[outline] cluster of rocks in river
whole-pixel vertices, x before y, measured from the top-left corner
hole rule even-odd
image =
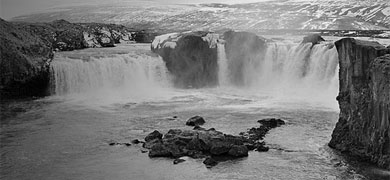
[[[204,118],[197,116],[188,120],[187,123],[195,126],[193,130],[170,129],[165,135],[156,130],[145,137],[145,141],[142,147],[149,149],[149,157],[165,157],[176,158],[175,164],[183,161],[178,159],[179,158],[185,156],[198,159],[199,158],[205,158],[204,163],[208,167],[215,166],[218,162],[218,157],[231,158],[236,158],[248,156],[248,151],[252,150],[263,151],[268,151],[268,147],[266,147],[264,142],[261,141],[269,130],[284,124],[286,123],[279,119],[272,118],[260,120],[261,126],[252,128],[245,132],[240,133],[240,135],[236,136],[228,134],[225,134],[212,128],[208,129],[203,128],[198,125],[193,124],[194,120],[202,119],[204,124]]]

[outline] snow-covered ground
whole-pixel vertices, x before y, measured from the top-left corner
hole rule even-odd
[[[228,28],[239,30],[274,29],[324,29],[337,30],[341,29],[356,30],[381,30],[390,28],[390,0],[293,0],[281,1],[277,0],[263,1],[254,3],[236,4],[222,4],[218,3],[204,4],[178,4],[160,3],[164,0],[157,0],[157,2],[139,3],[112,3],[109,5],[94,4],[53,9],[44,12],[31,15],[14,18],[14,20],[33,21],[50,21],[58,19],[63,19],[75,22],[94,22],[113,23],[130,25],[136,28],[150,28],[172,30],[176,31],[183,30],[218,30]]]

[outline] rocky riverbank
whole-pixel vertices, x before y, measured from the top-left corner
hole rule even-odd
[[[347,38],[339,40],[335,44],[339,54],[339,61],[340,69],[339,73],[340,85],[340,90],[337,98],[340,106],[340,115],[339,120],[333,132],[329,146],[336,149],[354,156],[358,157],[362,160],[370,161],[384,168],[390,169],[390,54],[390,49],[383,46],[376,42],[364,41],[358,40],[351,38]]]
[[[34,23],[8,22],[0,19],[0,53],[1,57],[0,62],[0,93],[3,98],[9,97],[40,96],[48,95],[48,89],[50,76],[49,67],[55,51],[70,51],[78,49],[104,47],[114,47],[116,43],[127,42],[150,43],[156,34],[135,30],[121,25],[92,23],[71,23],[64,20],[59,20],[48,23]]]

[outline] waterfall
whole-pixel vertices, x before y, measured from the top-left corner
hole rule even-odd
[[[281,42],[271,42],[267,44],[267,48],[263,56],[252,60],[244,62],[243,68],[243,74],[245,82],[243,88],[248,88],[282,94],[298,94],[305,96],[311,93],[312,95],[325,96],[334,100],[337,94],[338,83],[338,54],[336,49],[332,43],[328,44],[317,44],[312,47],[312,43],[301,44]],[[225,84],[233,84],[228,81],[228,76],[233,72],[229,72],[229,64],[231,67],[234,63],[228,60],[219,45],[219,63],[220,67],[219,71],[219,81]]]
[[[120,89],[129,94],[141,94],[148,91],[152,92],[159,88],[163,88],[169,86],[170,80],[168,72],[164,63],[161,58],[144,55],[128,54],[118,54],[105,57],[92,57],[88,60],[84,60],[76,58],[71,58],[63,56],[56,56],[51,65],[52,71],[52,80],[54,94],[59,95],[85,93],[92,93],[97,91],[112,90],[116,91]]]
[[[218,81],[220,86],[224,86],[228,85],[229,76],[228,71],[228,62],[226,57],[224,44],[217,43],[218,57]]]

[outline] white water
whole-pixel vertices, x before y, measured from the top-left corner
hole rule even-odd
[[[218,75],[219,85],[222,86],[227,86],[229,82],[228,65],[228,63],[225,52],[225,48],[223,44],[218,43],[217,45],[218,55]]]
[[[336,107],[338,106],[335,100],[338,90],[338,56],[336,48],[331,44],[317,44],[311,48],[311,43],[303,44],[280,42],[269,43],[264,57],[259,57],[248,61],[244,61],[243,69],[244,88],[278,97],[302,99],[319,101],[323,103],[329,103]],[[218,56],[220,86],[233,86],[229,81],[229,69],[229,65],[234,64],[228,59],[224,53],[224,47],[219,45]]]
[[[300,47],[295,44],[274,43],[268,48],[265,60],[255,67],[256,61],[248,62],[245,73],[246,82],[245,87],[230,87],[229,79],[228,62],[226,58],[220,64],[219,74],[227,75],[220,77],[223,86],[219,88],[189,89],[175,89],[170,87],[170,79],[162,60],[148,53],[151,47],[147,44],[131,45],[109,49],[88,49],[80,51],[62,52],[57,55],[52,63],[56,96],[33,101],[19,102],[3,105],[2,112],[11,111],[10,116],[3,119],[0,134],[2,144],[0,148],[2,172],[0,179],[59,179],[181,179],[303,179],[343,179],[352,180],[361,179],[354,169],[334,155],[327,145],[338,116],[338,110],[328,109],[322,97],[318,103],[308,103],[302,100],[311,89],[316,91],[316,96],[336,94],[337,90],[331,90],[337,80],[337,75],[332,73],[338,69],[333,65],[334,49],[329,50],[323,45],[317,45],[310,52],[310,62],[305,76],[300,76],[299,70],[302,66],[293,63],[300,60],[307,47]],[[214,128],[225,133],[235,135],[252,127],[259,126],[256,120],[269,117],[286,119],[287,125],[272,130],[266,137],[265,141],[271,148],[269,152],[251,151],[248,157],[222,162],[210,170],[202,164],[203,159],[190,159],[179,165],[174,165],[170,158],[149,158],[147,153],[141,153],[142,145],[120,146],[109,146],[109,142],[128,142],[134,139],[142,139],[149,133],[155,130],[165,133],[172,128],[189,129],[185,124],[186,120],[193,115],[202,115],[206,120],[205,128]],[[282,89],[281,93],[291,93],[301,89],[301,94],[296,96],[297,100],[287,100],[285,96],[278,98],[276,92]],[[329,101],[336,102],[333,95]],[[297,76],[288,76],[290,72]],[[264,92],[268,88],[272,93]]]
[[[52,63],[53,82],[55,95],[65,96],[90,97],[94,98],[97,96],[102,99],[108,100],[112,102],[123,99],[130,99],[134,101],[140,100],[151,99],[157,94],[170,87],[170,77],[165,64],[160,57],[154,57],[144,54],[140,55],[138,54],[131,53],[127,54],[118,54],[101,57],[92,57],[88,60],[76,59],[63,56],[57,56]]]

